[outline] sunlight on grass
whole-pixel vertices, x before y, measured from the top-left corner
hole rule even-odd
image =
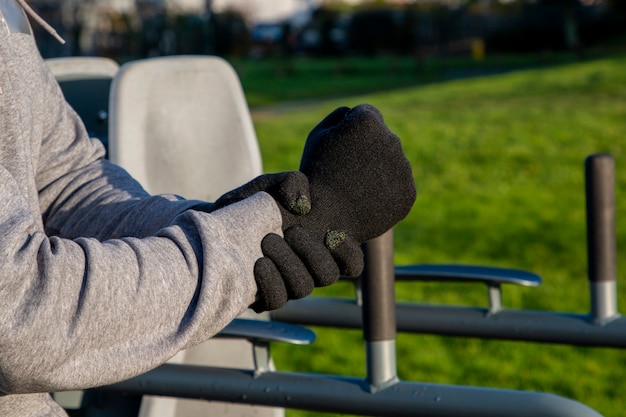
[[[411,214],[395,228],[396,263],[468,263],[511,267],[535,271],[544,277],[544,284],[534,289],[505,287],[504,302],[506,307],[572,312],[588,312],[584,184],[583,161],[591,153],[610,152],[616,159],[617,177],[618,248],[626,247],[626,227],[623,222],[626,200],[622,196],[626,183],[625,151],[626,119],[626,58],[613,58],[546,69],[520,71],[503,75],[434,84],[322,102],[254,116],[267,172],[297,169],[304,140],[314,125],[337,106],[368,102],[380,108],[392,130],[397,133],[414,168],[419,195]],[[626,351],[402,334],[398,338],[398,360],[400,377],[410,380],[521,389],[551,392],[583,402],[609,417],[623,413],[623,396],[617,390],[626,376]],[[358,332],[319,328],[320,338],[313,346],[301,348],[276,346],[273,351],[279,369],[363,376],[363,343]],[[397,298],[419,302],[486,305],[485,288],[467,288],[456,284],[397,284]],[[350,294],[347,288],[316,290],[322,295]],[[626,286],[620,285],[619,298],[626,299]],[[304,416],[309,414],[290,411],[289,416]]]

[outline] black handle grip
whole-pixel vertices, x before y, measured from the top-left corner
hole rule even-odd
[[[616,235],[615,226],[615,170],[613,157],[609,154],[595,154],[587,157],[585,163],[587,226],[588,272],[588,279],[593,282],[603,282],[616,281],[617,275]]]
[[[363,247],[365,258],[365,264],[362,276],[363,318],[364,339],[369,342],[394,340],[396,335],[394,264],[393,255],[393,233],[391,229],[382,235],[365,243]]]

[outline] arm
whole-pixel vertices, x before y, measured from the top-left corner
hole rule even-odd
[[[87,238],[72,240],[49,238],[35,227],[36,223],[23,201],[12,196],[18,195],[15,182],[5,169],[0,169],[0,199],[4,206],[0,212],[0,276],[5,277],[0,284],[0,296],[4,300],[0,315],[0,391],[7,393],[41,392],[88,387],[114,382],[139,374],[160,364],[183,348],[212,336],[255,300],[256,287],[253,277],[253,264],[261,256],[260,241],[267,233],[280,231],[280,214],[272,198],[262,193],[211,214],[188,211],[177,217],[170,226],[145,239],[127,238],[102,242]]]
[[[281,233],[281,213],[270,195],[261,193],[211,214],[184,210],[190,202],[173,202],[164,197],[150,197],[123,171],[102,160],[103,150],[99,143],[89,140],[78,118],[62,98],[59,88],[39,57],[31,36],[23,33],[9,34],[0,32],[0,236],[0,394],[58,391],[106,384],[136,375],[167,360],[181,349],[212,336],[255,301],[254,263],[262,256],[260,241],[269,233]],[[55,232],[53,237],[46,234],[44,227]]]
[[[36,185],[39,197],[39,203],[47,234],[71,238],[88,236],[100,239],[131,236],[141,237],[151,235],[177,215],[196,203],[173,195],[151,196],[121,168],[104,159],[104,149],[98,140],[89,139],[82,122],[70,106],[66,103],[56,82],[46,67],[41,61],[37,78],[41,79],[41,85],[38,89],[41,96],[32,106],[45,102],[45,107],[34,112],[40,117],[36,124],[41,125],[41,140],[33,146],[39,153],[36,171]]]

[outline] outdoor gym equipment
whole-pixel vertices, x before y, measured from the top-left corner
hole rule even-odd
[[[604,347],[626,347],[626,320],[617,313],[616,278],[614,163],[610,154],[591,155],[586,161],[589,269],[591,312],[587,315],[549,312],[508,310],[501,303],[501,284],[538,285],[542,280],[532,273],[498,268],[428,265],[394,268],[391,231],[365,244],[366,265],[358,287],[357,300],[311,298],[289,303],[286,307],[273,313],[273,319],[287,322],[325,326],[363,328],[366,347],[367,376],[363,378],[269,371],[267,349],[260,349],[255,371],[167,364],[138,377],[99,389],[103,391],[139,396],[147,394],[283,407],[319,411],[377,416],[492,417],[506,415],[512,417],[599,417],[598,413],[583,404],[551,394],[523,391],[399,381],[396,371],[395,340],[396,328],[401,331]],[[429,280],[461,280],[487,284],[490,301],[489,308],[428,306],[413,304],[395,304],[394,279]],[[275,327],[282,339],[304,343],[312,341],[312,334],[299,327],[281,327],[282,323],[270,322],[263,325]],[[247,334],[259,347],[266,347],[271,338],[266,335]]]
[[[614,160],[608,153],[589,156],[585,162],[586,180],[589,280],[591,310],[589,314],[578,314],[506,309],[502,307],[501,294],[503,284],[514,284],[528,286],[539,286],[542,278],[530,272],[478,266],[436,265],[415,265],[395,268],[395,280],[439,281],[443,280],[484,283],[488,287],[489,308],[440,306],[400,303],[395,307],[398,331],[454,336],[462,336],[510,340],[516,340],[584,346],[626,348],[626,319],[619,316],[617,309],[617,289],[615,226]],[[310,325],[358,328],[362,326],[357,303],[349,303],[331,299],[311,298],[292,303],[272,315],[275,320]]]

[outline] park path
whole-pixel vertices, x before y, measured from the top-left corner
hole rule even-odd
[[[326,101],[326,99],[305,99],[301,100],[287,101],[274,104],[251,107],[250,112],[253,119],[255,120],[272,117],[290,112],[312,108]]]

